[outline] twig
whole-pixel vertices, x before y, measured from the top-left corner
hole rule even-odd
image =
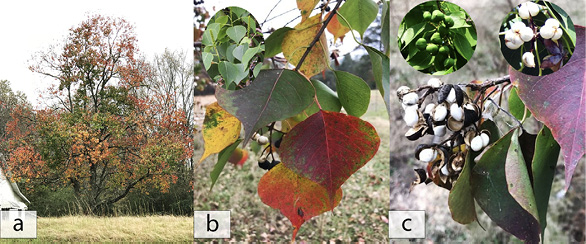
[[[473,91],[483,90],[488,88],[489,87],[495,86],[500,84],[510,82],[510,76],[508,75],[502,77],[493,79],[487,79],[484,83],[480,84],[470,84],[472,83],[466,84],[460,84],[463,85],[469,88]]]
[[[308,55],[314,45],[319,41],[320,37],[331,20],[336,14],[337,10],[340,6],[343,1],[344,0],[338,0],[338,2],[337,3],[328,17],[323,23],[322,27],[320,29],[313,40],[308,47],[298,63],[295,69],[295,71],[299,71],[299,69]]]
[[[261,26],[265,24],[266,23],[268,18],[275,8],[279,5],[282,0],[279,0],[273,7],[269,12],[266,17],[265,19],[261,25]]]
[[[520,128],[524,131],[525,131],[523,127],[522,122],[517,119],[517,118],[507,111],[505,110],[500,106],[491,98],[487,98],[487,100],[491,101],[497,108],[509,116],[518,123]]]

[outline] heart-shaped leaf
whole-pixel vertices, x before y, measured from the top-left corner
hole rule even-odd
[[[246,34],[247,32],[245,27],[243,26],[238,25],[236,26],[235,26],[227,28],[226,33],[230,39],[232,39],[234,42],[239,43]]]
[[[283,164],[296,173],[313,181],[326,188],[331,202],[333,205],[334,193],[347,179],[370,160],[376,153],[380,144],[380,140],[374,127],[367,122],[356,117],[334,112],[329,112],[321,110],[298,124],[284,136],[279,149],[279,154],[282,158]]]
[[[370,88],[363,79],[359,77],[348,72],[335,70],[334,73],[336,80],[336,88],[338,93],[339,99],[343,107],[344,107],[348,114],[358,117],[362,116],[367,110],[370,102]]]
[[[505,171],[505,163],[511,142],[513,131],[510,131],[486,150],[476,165],[474,166],[470,180],[474,197],[477,203],[492,220],[503,229],[520,239],[531,243],[535,243],[539,242],[540,227],[537,219],[530,213],[525,210],[509,193]]]
[[[309,18],[295,26],[294,30],[287,31],[283,39],[282,46],[283,55],[292,65],[297,65],[306,51],[307,48],[311,43],[321,28],[321,14]],[[327,41],[323,32],[320,37],[320,41],[314,45],[299,69],[299,71],[309,77],[319,73],[327,67],[328,57]]]
[[[269,36],[265,41],[265,56],[268,57],[272,57],[282,52],[282,45],[283,39],[287,33],[288,31],[293,30],[293,28],[287,27],[283,27],[278,29],[269,35]]]
[[[296,0],[298,9],[302,12],[301,13],[302,21],[306,19],[307,19],[317,4],[320,0]]]
[[[340,24],[337,17],[333,17],[328,24],[327,29],[334,37],[334,43],[339,38],[342,43],[343,39],[346,33],[350,31],[350,29],[349,28],[345,26]],[[326,15],[325,19],[326,19],[330,16],[329,15],[334,13],[335,12],[331,12]]]
[[[566,188],[568,188],[574,171],[579,159],[584,155],[586,145],[585,141],[586,121],[586,84],[585,31],[584,27],[575,26],[577,37],[577,44],[570,60],[561,68],[557,72],[541,77],[526,75],[513,69],[508,69],[512,82],[518,82],[519,96],[537,120],[542,122],[551,130],[554,137],[561,147],[565,163],[565,176]]]
[[[223,78],[225,83],[229,86],[232,82],[237,84],[243,79],[247,77],[248,73],[243,65],[244,64],[236,64],[225,61],[221,61],[218,66],[219,71]]]
[[[273,208],[278,209],[290,220],[294,228],[292,239],[294,240],[297,233],[302,224],[313,217],[333,209],[340,201],[342,197],[342,188],[336,188],[333,204],[331,204],[327,201],[328,195],[325,188],[308,179],[302,177],[290,170],[281,163],[280,163],[267,172],[260,180],[258,184],[258,194],[262,202]]]
[[[285,119],[293,116],[301,112],[312,103],[315,92],[314,88],[308,80],[300,74],[291,70],[261,70],[254,82],[249,86],[243,89],[237,90],[228,90],[221,88],[216,89],[216,97],[220,106],[230,113],[237,117],[243,124],[245,131],[244,146],[248,141],[254,132],[272,122]]]
[[[203,126],[204,152],[199,162],[200,163],[210,155],[221,151],[235,142],[239,136],[241,128],[241,124],[238,119],[226,111],[215,102],[207,106]]]
[[[340,16],[336,16],[341,24],[354,30],[358,31],[362,38],[365,31],[374,20],[375,20],[378,13],[378,7],[376,3],[371,0],[347,0],[338,10],[339,15],[343,16],[348,23],[348,25]]]
[[[368,53],[372,64],[373,75],[375,79],[376,85],[385,103],[389,116],[391,112],[390,107],[390,62],[389,57],[384,54],[378,50],[369,46],[364,45],[364,46]]]

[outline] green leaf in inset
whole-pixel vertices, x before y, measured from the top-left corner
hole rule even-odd
[[[378,7],[376,3],[371,0],[347,0],[338,10],[339,15],[341,15],[348,21],[349,25],[341,18],[338,16],[336,16],[341,24],[346,26],[354,30],[358,31],[362,38],[365,31],[374,20],[375,20],[378,13]]]
[[[205,69],[208,70],[210,67],[213,59],[213,55],[210,53],[206,52],[202,52],[202,58]]]
[[[272,57],[282,52],[282,45],[281,45],[284,37],[287,33],[288,31],[293,30],[293,28],[287,27],[282,27],[273,32],[265,41],[265,56],[268,57]]]
[[[207,25],[203,35],[202,38],[202,44],[208,46],[214,46],[214,43],[218,36],[220,29],[221,25],[217,23],[214,23]]]
[[[537,137],[535,144],[536,149],[533,158],[532,168],[533,180],[533,186],[537,208],[539,215],[539,221],[541,225],[542,234],[545,229],[547,222],[546,218],[550,194],[556,166],[560,150],[560,147],[553,137],[550,130],[544,125]]]
[[[530,115],[530,111],[526,108],[524,104],[519,97],[517,92],[517,88],[513,87],[511,90],[510,95],[508,100],[509,106],[509,111],[513,116],[519,120],[523,120],[525,118],[523,118],[526,112],[528,118]]]
[[[244,126],[245,131],[244,146],[248,141],[254,132],[272,122],[285,119],[293,116],[299,113],[309,106],[313,101],[315,91],[310,82],[302,75],[297,72],[290,70],[261,70],[254,82],[246,88],[238,90],[228,90],[221,88],[216,89],[216,97],[220,106],[240,120]]]
[[[219,71],[222,76],[224,80],[226,85],[228,85],[232,83],[238,83],[248,75],[248,72],[244,72],[242,69],[242,65],[240,64],[234,64],[229,62],[223,61],[222,60],[219,64]]]
[[[389,115],[390,115],[390,62],[389,57],[385,55],[378,50],[369,46],[364,45],[364,46],[368,53],[372,64],[372,69],[375,80],[376,85],[385,103],[386,108]]]
[[[536,219],[538,219],[537,209],[527,165],[525,161],[519,141],[519,133],[520,129],[515,129],[511,137],[511,143],[506,157],[505,166],[505,176],[509,193],[521,206],[524,209],[532,215]],[[528,146],[532,147],[534,146],[530,145]]]
[[[357,76],[350,73],[344,71],[340,71],[336,70],[334,73],[336,80],[336,87],[340,101],[342,105],[348,114],[358,117],[362,116],[367,110],[369,105],[370,99],[370,88],[363,79]]]
[[[218,160],[214,167],[214,168],[210,174],[210,176],[212,183],[210,187],[210,191],[211,191],[216,182],[224,168],[232,153],[235,150],[242,140],[240,139],[235,142],[221,151],[218,155]]]
[[[257,47],[247,49],[243,56],[242,57],[241,61],[243,65],[248,66],[248,64],[251,58],[258,53],[262,52],[264,47],[262,46],[255,46]]]
[[[237,26],[233,26],[228,28],[226,31],[226,33],[230,39],[232,39],[235,43],[239,43],[244,36],[245,36],[247,32],[245,27],[238,25]]]
[[[401,43],[402,51],[406,47],[414,40],[420,37],[421,32],[426,29],[427,25],[427,23],[423,22],[416,25],[409,27],[404,33],[400,39]]]
[[[476,165],[474,166],[470,180],[474,197],[477,203],[492,220],[503,229],[520,239],[531,243],[535,243],[539,242],[540,227],[537,219],[523,208],[509,193],[505,172],[505,164],[508,150],[511,145],[511,138],[514,131],[510,131],[486,150]]]
[[[458,33],[454,36],[454,45],[456,49],[466,60],[470,60],[474,52],[474,49],[468,39],[468,38]]]

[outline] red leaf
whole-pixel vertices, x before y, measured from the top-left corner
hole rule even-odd
[[[575,26],[576,34],[577,37],[575,50],[571,58],[566,65],[556,72],[543,77],[532,76],[526,75],[512,69],[509,72],[513,82],[518,80],[519,96],[535,117],[550,128],[555,139],[560,145],[564,156],[566,188],[568,188],[574,171],[579,159],[584,155],[585,149],[586,99],[586,74],[585,67],[586,63],[585,54],[585,31],[584,27]]]
[[[279,151],[283,164],[294,172],[315,182],[327,189],[330,201],[333,205],[334,193],[350,176],[367,163],[376,153],[380,144],[380,140],[374,127],[367,122],[356,117],[334,112],[328,112],[323,110],[314,114],[294,127],[291,131],[284,136]]]
[[[313,217],[333,209],[340,201],[342,197],[342,189],[338,188],[335,192],[334,202],[333,206],[326,201],[328,194],[325,188],[308,179],[302,177],[296,174],[280,163],[266,173],[260,180],[258,186],[258,193],[263,203],[280,210],[291,222],[295,229],[292,237],[293,241],[299,229],[302,224]]]

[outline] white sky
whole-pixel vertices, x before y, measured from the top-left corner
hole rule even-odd
[[[24,0],[22,1],[0,1],[0,80],[9,80],[13,90],[24,92],[30,102],[34,105],[38,105],[40,92],[58,81],[31,72],[28,68],[30,59],[36,52],[44,50],[50,46],[62,42],[68,34],[70,28],[77,26],[91,14],[98,14],[114,17],[121,17],[134,25],[140,51],[150,60],[156,54],[162,53],[164,49],[189,51],[193,50],[193,1],[189,0],[162,1],[158,0],[98,0],[90,1],[68,0]],[[212,15],[223,8],[230,6],[238,6],[250,11],[260,24],[264,21],[271,9],[280,0],[206,0],[204,5]],[[288,13],[266,23],[263,27],[264,32],[271,27],[278,28],[283,26],[288,22],[299,16],[299,12],[296,8],[296,0],[282,0],[268,18],[290,11]],[[352,50],[356,44],[349,36],[345,41],[343,46],[338,47],[343,55]],[[298,19],[287,26],[292,27],[300,21]]]
[[[45,49],[51,45],[61,42],[67,35],[71,27],[77,26],[91,14],[100,14],[106,16],[121,17],[134,25],[140,51],[150,60],[157,54],[164,52],[165,47],[171,50],[193,51],[193,2],[188,0],[178,1],[143,0],[104,0],[90,1],[68,0],[26,0],[24,1],[0,1],[0,79],[10,80],[12,89],[24,92],[32,104],[36,105],[40,93],[39,89],[47,88],[54,80],[43,77],[28,70],[28,62],[34,53]]]

